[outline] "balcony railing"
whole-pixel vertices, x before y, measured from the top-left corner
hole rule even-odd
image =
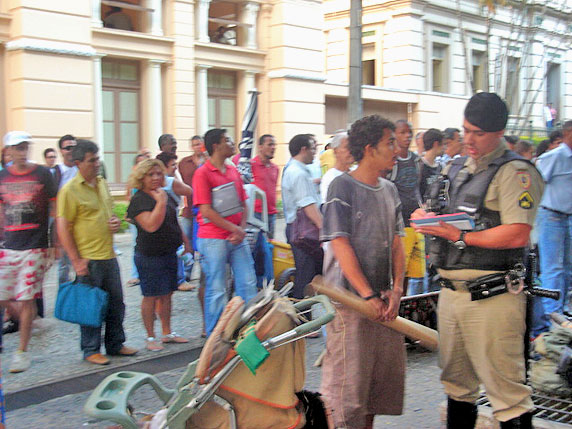
[[[163,35],[162,26],[162,0],[153,0],[148,3],[153,7],[141,6],[142,0],[127,1],[107,0],[102,0],[95,5],[93,13],[96,25],[112,29],[145,33],[150,33],[154,35]]]

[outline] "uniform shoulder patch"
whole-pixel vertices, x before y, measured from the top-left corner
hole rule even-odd
[[[525,189],[529,189],[531,185],[531,174],[527,171],[518,171],[517,174],[518,183],[519,183],[521,187]]]
[[[525,191],[520,195],[518,199],[518,206],[526,210],[532,209],[534,206],[534,201],[532,197],[528,191]]]

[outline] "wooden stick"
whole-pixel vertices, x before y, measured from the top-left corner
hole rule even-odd
[[[347,307],[352,309],[374,320],[376,314],[373,308],[369,305],[367,301],[356,295],[342,288],[329,286],[324,284],[322,276],[317,275],[312,281],[311,286],[315,292],[323,294]],[[395,320],[387,322],[378,322],[385,326],[398,332],[417,342],[422,346],[430,350],[434,351],[438,349],[438,335],[437,331],[404,318],[398,316]]]

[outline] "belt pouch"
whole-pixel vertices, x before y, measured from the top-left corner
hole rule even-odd
[[[488,298],[508,292],[505,278],[503,274],[493,274],[491,275],[484,276],[467,283],[467,288],[471,295],[471,300],[474,301]]]

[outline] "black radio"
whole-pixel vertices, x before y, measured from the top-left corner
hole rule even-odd
[[[448,178],[444,176],[441,176],[429,185],[425,194],[425,202],[426,210],[434,213],[443,214],[448,207],[450,202],[449,195],[450,182]]]

